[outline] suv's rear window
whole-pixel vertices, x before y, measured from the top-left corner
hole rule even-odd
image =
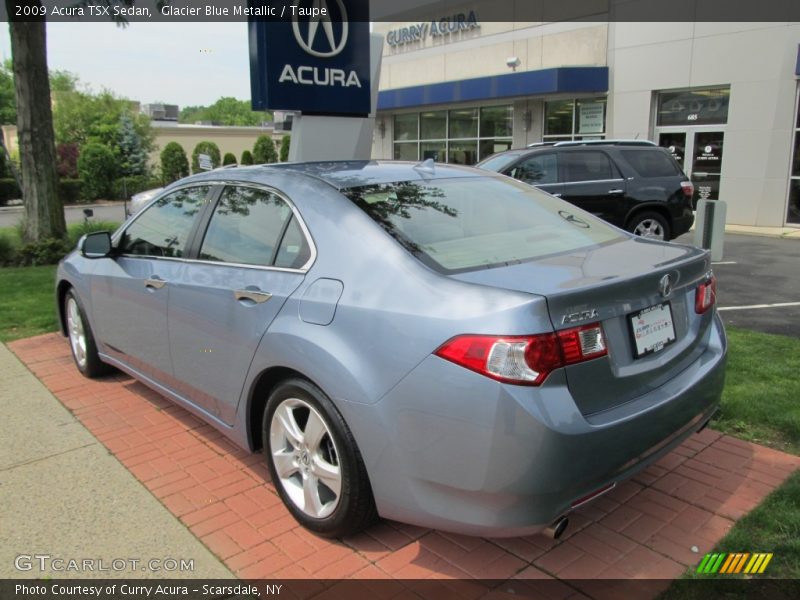
[[[442,272],[450,273],[524,262],[553,254],[577,250],[621,239],[620,234],[605,223],[573,206],[517,181],[492,177],[438,179],[426,182],[403,182],[370,185],[342,191],[378,224],[424,263]]]
[[[674,162],[666,153],[653,149],[646,150],[625,150],[621,151],[622,156],[631,166],[640,177],[667,177],[681,174],[680,173],[677,166]]]

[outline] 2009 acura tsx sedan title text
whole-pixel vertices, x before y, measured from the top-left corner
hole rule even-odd
[[[86,236],[59,267],[56,285],[61,321],[79,370],[93,378],[113,364],[217,427],[245,449],[263,448],[274,485],[296,520],[319,534],[338,537],[360,530],[380,516],[429,527],[480,535],[511,536],[564,528],[563,515],[636,473],[706,424],[717,407],[723,385],[727,341],[714,305],[716,289],[707,251],[632,236],[567,203],[504,176],[457,166],[366,161],[290,164],[219,170],[193,176],[169,186],[115,233]]]

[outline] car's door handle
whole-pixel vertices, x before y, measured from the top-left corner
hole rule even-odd
[[[144,283],[146,288],[155,289],[161,289],[166,285],[166,281],[156,276],[145,279]]]
[[[612,189],[608,191],[608,194],[620,194],[624,193],[624,190],[622,189]]]
[[[252,289],[240,289],[238,290],[234,290],[234,296],[237,301],[248,300],[258,304],[266,302],[272,297],[271,293],[261,291]]]

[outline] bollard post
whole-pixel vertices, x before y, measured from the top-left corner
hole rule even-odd
[[[722,261],[727,205],[725,201],[702,199],[697,203],[694,245],[711,251],[711,261]]]

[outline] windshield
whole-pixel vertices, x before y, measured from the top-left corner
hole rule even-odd
[[[514,180],[495,177],[464,177],[423,182],[401,182],[371,185],[342,190],[344,194],[401,244],[424,263],[441,272],[450,273],[513,264],[533,260],[545,256],[599,245],[622,239],[621,234],[607,224],[574,206]]]
[[[488,158],[476,165],[479,168],[492,171],[499,172],[516,160],[523,153],[517,152],[505,153],[496,155]]]

